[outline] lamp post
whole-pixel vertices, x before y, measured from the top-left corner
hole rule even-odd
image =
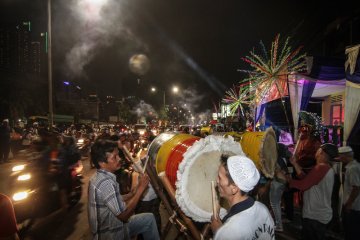
[[[165,111],[166,108],[166,92],[167,91],[163,90],[163,107]],[[172,91],[173,93],[177,94],[179,92],[179,88],[177,86],[173,86]],[[155,93],[157,91],[156,87],[151,87],[151,92]]]
[[[51,15],[51,0],[48,0],[47,4],[48,22],[47,20],[48,26],[48,73],[49,101],[49,125],[50,129],[52,129],[54,120],[53,105],[53,90],[52,71],[52,42]]]

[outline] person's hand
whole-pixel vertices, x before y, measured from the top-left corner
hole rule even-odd
[[[118,140],[117,143],[119,149],[123,149],[123,145],[124,146],[121,142],[122,141]]]
[[[145,190],[148,186],[150,179],[149,181],[149,176],[147,174],[143,174],[141,175],[140,175],[139,179],[139,183],[138,187],[139,191],[141,191]]]
[[[285,175],[283,171],[279,170],[281,171],[277,171],[276,173],[276,177],[285,181],[287,181],[286,175]]]
[[[219,214],[215,220],[215,218],[213,214],[211,217],[211,228],[213,233],[215,234],[218,229],[222,226],[222,223],[220,219]]]
[[[141,149],[137,154],[140,160],[141,159],[142,159],[146,157],[148,152],[147,149]]]
[[[285,174],[286,180],[289,184],[292,179],[291,175],[289,174],[287,174],[286,176]]]

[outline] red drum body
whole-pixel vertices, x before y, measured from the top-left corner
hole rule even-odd
[[[163,133],[153,140],[149,148],[149,161],[155,168],[158,174],[164,171],[173,186],[176,187],[176,200],[183,212],[194,220],[200,222],[209,222],[212,214],[212,204],[211,181],[216,181],[218,169],[220,165],[220,158],[221,154],[244,155],[240,144],[231,137],[215,136],[211,135],[205,138],[199,138],[192,135],[171,133]],[[222,208],[220,212],[221,217],[226,214],[226,210]]]

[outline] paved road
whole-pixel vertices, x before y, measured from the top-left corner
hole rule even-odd
[[[90,168],[88,159],[83,159],[84,168],[83,177],[83,193],[80,202],[73,208],[69,211],[58,211],[44,218],[37,220],[32,228],[27,235],[25,239],[30,240],[47,240],[51,239],[58,240],[74,240],[91,239],[91,233],[90,235],[87,214],[87,189],[90,176],[91,177],[95,170]],[[300,217],[300,211],[297,209],[295,221],[284,224],[284,233],[276,233],[276,239],[293,240],[300,239],[301,226]],[[7,176],[10,172],[13,165],[20,162],[19,160],[12,160],[12,162],[3,164],[0,165],[0,192],[8,193],[6,186],[7,186]],[[171,240],[176,239],[178,232],[175,227],[171,227],[170,231],[165,240]],[[167,223],[169,216],[162,205],[160,211],[162,218],[162,223],[163,227]],[[342,236],[333,232],[329,232],[327,238],[329,240],[337,240],[342,239]],[[178,237],[178,239],[187,239],[184,237]]]
[[[71,240],[91,239],[91,235],[89,229],[87,214],[87,188],[89,179],[95,170],[90,168],[88,159],[83,159],[84,170],[83,173],[83,193],[79,203],[75,207],[68,211],[59,210],[46,217],[36,220],[34,225],[24,238],[28,240],[50,240],[48,239],[61,240],[67,239]],[[22,162],[22,161],[14,159],[9,163],[1,164],[0,167],[0,191],[8,195],[7,182],[7,177],[13,166]]]

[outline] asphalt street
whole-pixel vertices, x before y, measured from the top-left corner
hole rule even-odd
[[[59,210],[41,219],[36,219],[35,223],[25,236],[25,240],[47,240],[51,239],[58,240],[74,240],[91,239],[91,234],[89,230],[87,211],[87,191],[89,179],[95,171],[95,169],[90,168],[89,159],[85,157],[82,161],[84,166],[82,183],[83,181],[83,189],[82,196],[79,203],[74,207],[67,211]],[[288,223],[284,223],[284,232],[276,233],[276,239],[293,240],[300,239],[301,225],[301,216],[300,211],[298,208],[295,213],[295,217],[294,221]],[[7,189],[8,177],[11,172],[12,167],[17,164],[25,162],[17,159],[13,159],[8,163],[4,163],[0,165],[0,192],[7,194],[9,194],[9,189]],[[173,226],[171,226],[170,230],[165,239],[165,240],[182,239],[188,239],[183,235],[179,234],[179,231]],[[164,228],[169,219],[169,215],[162,204],[160,207],[160,211],[162,219],[162,228]],[[337,239],[335,240],[343,239],[340,234],[329,231],[326,239],[330,240]]]
[[[41,219],[36,219],[34,224],[25,236],[25,239],[30,240],[43,240],[47,239],[62,240],[67,239],[72,240],[91,239],[91,233],[89,232],[89,228],[87,214],[87,188],[90,176],[95,172],[95,169],[91,169],[87,158],[82,160],[84,166],[82,183],[83,181],[83,190],[80,202],[71,209],[67,211],[59,210]],[[11,172],[12,166],[25,162],[17,159],[13,159],[8,163],[0,164],[0,192],[7,194],[9,194],[9,189],[6,187],[8,182],[8,176]]]

